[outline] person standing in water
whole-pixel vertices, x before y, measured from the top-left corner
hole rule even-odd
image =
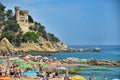
[[[92,75],[91,77],[90,75],[89,80],[95,80],[95,79]]]
[[[104,76],[103,80],[107,80],[108,79]]]

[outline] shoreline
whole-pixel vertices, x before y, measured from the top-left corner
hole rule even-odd
[[[79,62],[75,62],[69,61],[71,62],[66,62],[62,60],[56,60],[58,59],[54,60],[54,58],[52,62],[50,60],[50,63],[48,62],[49,60],[48,58],[47,63],[50,67],[51,65],[51,69],[49,66],[48,72],[49,71],[52,73],[54,73],[54,69],[58,68],[56,67],[62,67],[60,66],[66,67],[68,71],[71,76],[78,75],[79,75],[79,71],[83,70],[85,68],[90,68],[92,66],[97,66],[91,70],[99,71],[103,71],[106,69],[98,67],[101,66],[105,66],[107,68],[111,66],[112,65],[98,65],[94,64],[96,65],[87,63]],[[12,62],[13,64],[14,60],[22,59],[18,57],[9,57],[11,58],[6,57],[6,59],[7,60],[1,59],[4,60],[3,63],[4,61],[6,66],[5,71],[7,68],[8,67],[6,62],[12,63],[10,62]],[[29,79],[27,80],[32,80],[36,78],[37,77],[32,78],[28,78],[28,77],[21,76],[22,79],[26,80]],[[64,74],[65,72],[66,71],[62,71],[58,74]],[[41,61],[43,62],[39,61],[43,64],[47,62]],[[114,67],[120,67],[115,65],[114,65]],[[93,62],[94,63],[95,63],[94,59]],[[107,64],[109,61],[107,62],[106,60]],[[38,62],[37,65],[39,64]],[[41,59],[43,59],[42,57]],[[91,61],[90,63],[92,63]]]
[[[79,59],[79,61],[77,60],[78,61],[67,60],[67,58],[62,60],[58,60],[58,61],[62,61],[64,63],[74,63],[73,66],[74,64],[77,65],[75,64],[80,65],[82,64],[82,66],[111,66],[120,67],[120,60],[97,60],[93,59],[95,60],[89,59],[82,59],[71,57],[72,60],[72,58],[75,59]],[[10,58],[6,57],[0,56],[0,59],[5,60],[12,60],[19,59],[20,56],[17,55],[17,57],[8,57]],[[46,55],[40,55],[44,57]],[[44,53],[43,52],[43,54],[44,54]]]
[[[28,51],[17,51],[20,53],[28,53],[26,54],[33,53],[61,53],[64,52],[62,53],[71,52],[99,52],[103,51],[99,48],[95,48],[92,50],[91,50],[87,48],[78,48],[80,49],[72,48],[68,48],[64,50],[52,51],[41,51],[37,50],[39,51],[34,50]]]

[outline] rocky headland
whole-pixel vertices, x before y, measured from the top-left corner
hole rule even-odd
[[[16,51],[23,52],[34,51],[51,52],[62,51],[66,51],[67,49],[67,45],[64,43],[58,38],[53,34],[52,33],[48,33],[45,28],[45,26],[38,22],[34,21],[34,20],[31,15],[30,15],[28,10],[21,10],[19,6],[16,6],[15,9],[14,13],[11,9],[5,10],[6,6],[4,6],[1,2],[0,5],[0,14],[4,14],[5,15],[0,15],[0,17],[4,17],[1,19],[0,20],[0,50],[3,51],[10,51],[8,52]]]

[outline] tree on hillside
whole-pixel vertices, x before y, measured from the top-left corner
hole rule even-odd
[[[8,9],[6,12],[7,21],[8,20],[12,20],[13,18],[13,14],[12,10]]]
[[[6,31],[8,32],[3,32],[0,37],[0,39],[4,38],[5,36],[12,44],[15,40],[16,36],[14,32],[12,31]]]
[[[50,41],[55,42],[59,42],[60,41],[57,37],[56,38],[54,34],[48,33],[48,37]]]
[[[37,22],[36,21],[34,26],[30,26],[29,29],[32,30],[36,31],[41,34],[38,36],[42,36],[44,39],[48,40],[48,39],[47,35],[48,37],[46,30],[45,31],[45,26],[44,26]]]
[[[6,8],[1,2],[0,5],[0,25],[4,24],[5,18],[5,8]]]
[[[16,46],[20,46],[20,42],[21,43],[23,39],[23,35],[22,32],[19,32],[16,37],[15,44]]]
[[[32,17],[30,16],[32,15],[28,15],[28,19],[29,23],[33,23],[34,22]]]
[[[33,32],[28,32],[23,35],[23,40],[24,42],[31,41],[38,42],[39,35],[37,33]]]
[[[6,24],[5,27],[3,31],[6,32],[7,31],[11,31],[15,32],[15,33],[20,31],[21,28],[20,27],[15,20],[9,20],[5,22],[7,23]]]

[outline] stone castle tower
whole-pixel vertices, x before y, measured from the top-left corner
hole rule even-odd
[[[34,23],[29,23],[28,14],[29,14],[28,10],[20,10],[20,7],[16,6],[18,7],[15,7],[15,18],[17,22],[20,26],[22,30],[24,33],[28,31],[29,31],[29,27],[34,25]]]
[[[20,7],[15,7],[15,15],[17,23],[21,26],[28,27],[28,10],[20,10]]]

